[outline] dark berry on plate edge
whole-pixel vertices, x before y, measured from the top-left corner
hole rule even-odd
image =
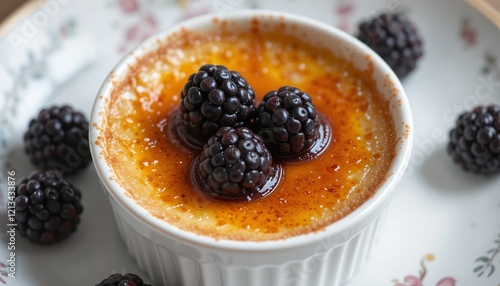
[[[44,171],[41,170],[32,172],[29,176],[22,179],[15,189],[15,217],[18,232],[21,236],[28,237],[29,241],[46,244],[62,241],[75,231],[80,221],[80,215],[83,209],[81,202],[81,192],[62,176],[61,172],[54,170],[50,170]]]
[[[183,133],[192,144],[199,148],[201,148],[208,138],[216,133],[217,130],[221,127],[227,126],[235,128],[248,125],[252,119],[255,108],[255,94],[253,89],[247,82],[238,72],[232,71],[221,65],[206,64],[201,67],[198,72],[194,73],[190,76],[181,93],[180,109]]]
[[[136,274],[128,273],[124,275],[117,273],[111,275],[107,278],[102,281],[94,286],[152,286],[149,284],[144,283],[142,279],[137,275]]]
[[[456,121],[456,125],[450,132],[450,140],[448,146],[448,152],[453,158],[454,162],[461,166],[464,170],[485,175],[500,173],[500,106],[496,105],[479,106],[468,112],[461,114]]]
[[[24,144],[25,150],[33,164],[37,167],[43,169],[56,169],[63,173],[68,174],[74,173],[79,171],[86,167],[91,160],[88,135],[89,131],[89,124],[86,118],[81,112],[76,111],[71,107],[66,105],[64,106],[54,106],[41,110],[36,118],[34,118],[30,121],[28,130],[24,136]]]
[[[198,191],[207,196],[215,198],[228,199],[238,199],[246,198],[248,199],[261,190],[266,183],[273,180],[268,180],[273,172],[272,159],[271,154],[260,137],[252,132],[249,128],[245,127],[234,128],[230,127],[222,127],[208,141],[201,153],[192,166],[191,174],[193,183]]]
[[[357,38],[366,44],[385,60],[389,66],[393,69],[397,76],[401,79],[407,76],[410,72],[416,68],[417,62],[423,53],[422,41],[416,28],[406,17],[401,14],[395,14],[383,13],[360,24]]]
[[[285,86],[266,94],[257,109],[255,121],[255,132],[260,135],[274,156],[283,157],[292,157],[310,149],[316,141],[318,137],[318,117],[310,96],[296,87]]]

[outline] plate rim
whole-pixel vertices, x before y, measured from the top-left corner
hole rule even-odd
[[[9,14],[4,20],[0,21],[0,38],[2,38],[12,31],[13,28],[22,21],[30,14],[31,14],[48,2],[48,0],[29,0],[22,4]]]
[[[464,0],[469,6],[473,8],[479,12],[487,19],[500,29],[500,11],[496,9],[495,8],[492,4],[486,1],[482,0]]]

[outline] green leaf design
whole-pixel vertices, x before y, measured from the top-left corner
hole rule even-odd
[[[496,268],[494,264],[495,261],[497,261],[497,257],[500,253],[500,232],[497,236],[494,241],[495,245],[495,248],[490,249],[486,251],[486,255],[477,258],[475,262],[481,264],[476,266],[473,270],[474,273],[477,273],[477,277],[481,277],[483,275],[487,273],[486,277],[489,277],[494,273]],[[499,71],[499,76],[500,74],[500,69]]]
[[[490,260],[488,257],[484,256],[478,258],[477,257],[476,262],[482,261],[480,262],[488,263]]]
[[[494,265],[490,265],[490,271],[487,277],[489,277],[493,274],[495,270],[495,266]]]

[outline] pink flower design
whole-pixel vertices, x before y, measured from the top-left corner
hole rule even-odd
[[[474,46],[477,42],[477,32],[475,28],[474,28],[470,25],[470,21],[468,19],[464,19],[462,22],[460,32],[460,37],[465,44],[469,46]]]
[[[232,6],[228,4],[225,4],[225,1],[220,3],[216,2],[215,4],[210,1],[202,0],[191,0],[186,3],[182,3],[182,20],[188,19],[194,17],[206,14],[211,12],[215,9],[217,12],[221,13],[228,12],[225,10],[230,10]]]
[[[7,284],[7,283],[2,277],[2,276],[4,277],[8,277],[8,273],[6,269],[7,265],[5,263],[1,262],[0,263],[0,274],[1,274],[0,278],[0,282],[3,284]]]
[[[350,25],[349,21],[345,19],[341,19],[337,25],[337,27],[345,32],[349,33],[350,29]]]
[[[119,5],[125,13],[133,13],[139,10],[139,4],[137,0],[118,0],[118,3]]]
[[[393,280],[394,286],[423,286],[423,282],[425,277],[427,273],[427,268],[425,264],[426,261],[430,262],[434,261],[435,258],[433,254],[429,254],[423,257],[420,263],[421,268],[418,277],[411,275],[406,276],[402,282],[400,282],[397,280]],[[457,281],[453,278],[447,277],[440,280],[435,286],[456,286]]]
[[[410,275],[405,277],[403,283],[400,282],[395,284],[394,286],[422,286],[421,281],[418,277]]]
[[[151,14],[147,14],[142,20],[142,21],[134,24],[128,27],[125,31],[125,40],[119,48],[120,53],[126,51],[139,42],[145,39],[150,36],[156,31],[158,24],[157,19]]]
[[[456,282],[458,282],[453,278],[446,277],[448,278],[444,278],[437,283],[436,286],[456,286]]]
[[[352,3],[344,3],[346,4],[342,4],[336,7],[336,11],[338,15],[345,15],[351,13],[354,9],[354,4]]]
[[[72,18],[64,23],[64,24],[60,26],[59,30],[60,34],[63,38],[66,37],[67,37],[73,34],[77,25],[76,21]]]
[[[334,8],[334,12],[336,15],[338,19],[336,26],[340,29],[344,31],[349,33],[351,28],[350,25],[350,14],[354,11],[355,7],[355,4],[350,0],[336,0],[337,4],[335,4]]]
[[[137,39],[138,38],[139,30],[139,26],[132,26],[127,29],[125,35],[126,33],[126,40],[129,41],[133,41]]]

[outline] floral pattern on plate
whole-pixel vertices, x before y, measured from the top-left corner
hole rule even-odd
[[[424,286],[424,281],[426,277],[428,269],[427,270],[426,261],[431,262],[435,260],[435,256],[432,254],[427,254],[420,262],[420,270],[418,276],[410,275],[406,275],[401,282],[397,280],[393,280],[394,286]],[[434,286],[457,286],[457,282],[454,278],[446,277],[439,280]]]
[[[489,278],[496,270],[496,268],[500,263],[500,257],[497,257],[500,252],[500,232],[495,239],[493,247],[486,251],[486,254],[476,259],[476,263],[479,264],[474,268],[473,272],[477,274],[478,278],[484,275]]]
[[[470,20],[468,18],[464,18],[461,23],[460,33],[460,37],[466,47],[470,47],[475,45],[476,44],[478,39],[477,30],[470,24]]]
[[[123,53],[133,48],[136,44],[154,34],[158,28],[158,21],[155,14],[142,3],[137,0],[117,0],[117,5],[124,17],[128,17],[135,16],[133,22],[125,27],[123,31],[123,38],[118,47],[119,53]]]

